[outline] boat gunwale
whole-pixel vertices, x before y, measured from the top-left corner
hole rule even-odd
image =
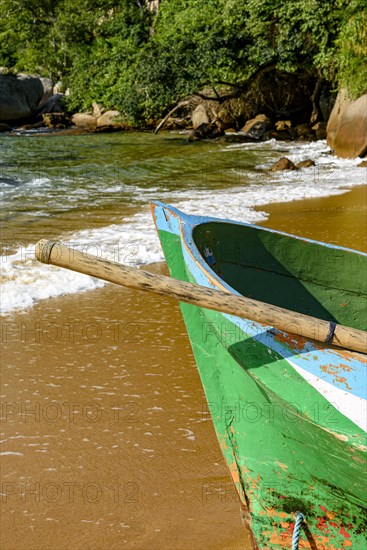
[[[234,220],[230,220],[225,218],[218,218],[210,216],[190,215],[183,212],[171,205],[168,205],[159,201],[151,201],[151,205],[156,205],[171,212],[174,216],[183,221],[186,229],[191,228],[191,236],[193,241],[193,237],[192,233],[194,228],[209,223],[222,223],[232,225],[236,225],[260,230],[267,233],[271,233],[291,238],[308,243],[315,244],[329,248],[357,254],[363,257],[367,257],[367,253],[347,247],[303,237],[290,233],[246,222],[242,222]],[[197,247],[194,241],[192,242],[197,249]]]
[[[210,217],[187,215],[176,208],[158,201],[152,201],[152,212],[156,206],[167,211],[178,220],[178,226],[182,246],[186,252],[212,288],[217,288],[238,296],[243,296],[213,271],[200,252],[193,238],[193,230],[200,225],[210,222],[229,223],[240,226],[254,228],[270,233],[274,233],[312,243],[353,253],[357,253],[364,257],[367,257],[365,253],[351,249],[300,237],[247,223],[235,222]],[[272,336],[272,342],[268,341],[267,345],[286,358],[291,350],[294,355],[298,357],[299,365],[309,371],[309,360],[303,360],[303,356],[308,356],[311,352],[319,357],[319,361],[324,360],[330,353],[339,357],[340,361],[350,361],[359,363],[358,369],[362,373],[366,367],[366,355],[342,349],[327,343],[323,344],[310,339],[306,339],[284,331],[272,326],[255,321],[251,321],[251,328],[250,333],[257,338],[260,334],[267,333]],[[224,314],[222,315],[240,327],[245,318]],[[354,389],[341,387],[333,381],[332,385],[352,395],[359,395]]]

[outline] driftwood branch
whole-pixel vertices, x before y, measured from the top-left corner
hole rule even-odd
[[[201,88],[205,88],[205,86],[211,86],[215,95],[211,97],[200,92],[193,92],[190,97],[198,97],[203,100],[206,101],[216,102],[220,104],[227,100],[237,98],[248,90],[251,83],[258,75],[270,72],[277,68],[273,61],[260,67],[242,84],[236,84],[224,81],[217,81],[214,87],[213,83],[206,82],[202,84]],[[289,110],[286,109],[290,100],[290,93],[282,109],[281,109],[276,105],[272,107],[268,105],[266,106],[276,115],[288,116],[299,111],[303,108],[298,108]],[[173,115],[178,109],[189,104],[192,100],[187,98],[182,100],[165,116],[156,128],[154,133],[157,134],[167,121],[169,117]],[[226,86],[234,89],[232,93],[221,96],[219,94],[215,87],[219,85]]]
[[[181,101],[162,119],[162,120],[158,125],[153,133],[157,134],[167,121],[178,109],[187,105],[190,103],[190,99],[186,99]]]
[[[200,98],[207,101],[215,101],[221,103],[227,100],[235,98],[239,96],[242,92],[242,88],[237,87],[237,91],[233,93],[227,94],[223,96],[220,96],[213,86],[214,94],[215,92],[216,96],[208,96],[199,92],[193,92],[192,95]]]

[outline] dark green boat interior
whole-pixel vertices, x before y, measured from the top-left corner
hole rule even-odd
[[[253,227],[222,222],[208,222],[194,227],[193,234],[195,243],[206,262],[211,252],[216,262],[211,267],[226,283],[243,295],[295,311],[362,330],[367,330],[367,256],[356,252],[332,247]]]

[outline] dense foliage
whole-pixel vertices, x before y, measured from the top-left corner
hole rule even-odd
[[[207,85],[218,86],[224,83],[242,84],[256,71],[271,64],[291,72],[300,69],[309,71],[310,76],[327,79],[335,88],[345,84],[355,96],[367,92],[367,20],[365,0],[217,0],[161,0],[158,14],[151,13],[143,0],[0,0],[0,64],[13,70],[34,72],[65,82],[71,89],[70,106],[75,109],[88,109],[93,101],[118,109],[130,120],[141,121],[160,115],[180,98]]]

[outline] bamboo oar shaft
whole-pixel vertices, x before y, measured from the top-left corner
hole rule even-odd
[[[131,288],[143,290],[198,306],[234,315],[274,327],[287,332],[326,343],[330,334],[330,322],[322,320],[259,301],[220,290],[204,287],[119,264],[77,251],[52,241],[42,240],[36,244],[36,257],[40,262],[47,263],[89,275],[110,282]],[[363,331],[336,324],[331,344],[367,354],[367,333]]]

